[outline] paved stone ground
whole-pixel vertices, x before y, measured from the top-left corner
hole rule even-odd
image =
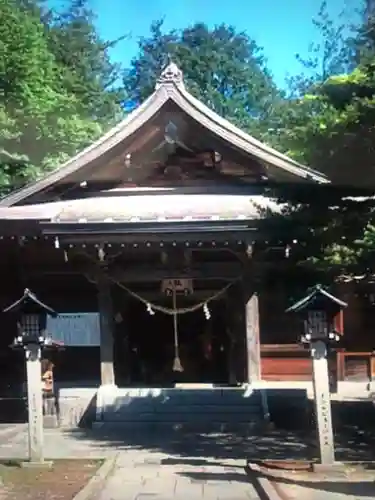
[[[262,473],[266,474],[270,481],[272,486],[280,496],[282,500],[368,500],[375,498],[375,473],[373,464],[347,464],[344,469],[336,474],[329,475],[317,472],[313,473],[302,470],[283,470],[275,468],[264,469],[258,472],[252,466],[249,475],[258,476],[262,477]]]
[[[173,457],[168,453],[164,453],[159,450],[152,450],[143,446],[130,448],[113,442],[113,437],[109,438],[102,435],[97,439],[92,436],[80,440],[80,434],[60,431],[56,429],[45,429],[45,456],[49,458],[106,457],[117,455],[116,466],[103,491],[97,494],[95,500],[145,500],[151,497],[155,500],[183,499],[188,500],[202,499],[211,500],[259,500],[258,494],[249,481],[245,470],[246,460],[226,458],[222,460],[206,457],[199,458],[184,456]],[[23,458],[27,456],[27,427],[22,425],[8,427],[5,433],[0,427],[0,458]]]
[[[260,500],[257,492],[246,474],[244,461],[227,460],[223,461],[206,461],[206,460],[150,457],[146,460],[139,460],[133,461],[126,452],[121,452],[118,457],[116,466],[105,487],[93,500],[157,500],[194,500],[198,499],[215,500]]]
[[[146,435],[143,431],[127,433],[116,431],[61,431],[57,429],[45,429],[45,458],[77,458],[81,457],[102,458],[117,455],[117,465],[104,490],[91,500],[180,500],[193,500],[202,498],[208,500],[264,500],[268,497],[260,495],[258,483],[245,472],[246,460],[285,458],[302,460],[311,457],[311,448],[305,441],[306,435],[287,431],[268,431],[265,435],[234,434],[212,434],[202,435],[174,432],[172,428],[168,432]],[[313,483],[305,478],[299,478],[297,474],[288,481],[278,481],[280,490],[287,495],[282,500],[370,500],[375,498],[374,479],[370,476],[352,481],[345,480],[333,482],[322,479]],[[27,458],[27,426],[23,424],[13,425],[0,425],[0,458]],[[365,439],[362,444],[357,439],[352,442],[345,435],[336,437],[342,459],[374,459],[374,441]]]
[[[285,497],[289,500],[374,500],[375,496],[375,487],[373,481],[359,482],[326,482],[322,484],[319,483],[313,486],[289,485],[283,485],[282,490],[287,496]]]
[[[44,441],[45,457],[53,459],[66,458],[103,458],[112,456],[116,454],[116,448],[107,445],[106,441],[92,440],[93,439],[81,440],[77,439],[69,433],[62,432],[57,429],[45,429],[44,434]],[[0,459],[23,459],[27,458],[28,448],[28,433],[26,424],[14,424],[16,425],[0,427]]]
[[[9,448],[12,444],[18,437],[21,433],[25,433],[26,429],[26,424],[8,424],[0,423],[0,450],[4,447],[4,449]],[[0,451],[0,457],[2,456]]]

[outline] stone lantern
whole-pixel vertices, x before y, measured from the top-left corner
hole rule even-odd
[[[17,326],[17,335],[14,340],[13,347],[26,347],[29,345],[36,345],[40,348],[53,344],[52,338],[46,336],[45,332],[47,315],[56,317],[57,313],[51,308],[39,300],[35,294],[26,288],[22,297],[4,309],[3,313],[11,313],[16,316]]]
[[[57,313],[51,308],[38,299],[36,295],[28,289],[25,289],[22,297],[4,309],[4,313],[14,313],[17,324],[17,335],[14,340],[12,347],[23,349],[25,352],[26,361],[27,383],[28,418],[29,424],[29,463],[38,464],[44,464],[43,437],[43,408],[41,374],[41,352],[44,347],[57,347],[61,345],[53,341],[50,337],[46,336],[45,330],[47,317],[48,315],[57,316]]]
[[[302,329],[301,342],[308,346],[312,357],[312,372],[315,408],[320,454],[320,463],[317,468],[332,468],[335,463],[330,394],[329,374],[327,356],[328,348],[338,343],[343,332],[338,329],[337,325],[341,323],[338,319],[347,304],[331,294],[320,285],[316,285],[307,295],[290,307],[285,311],[299,315]]]
[[[290,307],[285,311],[294,313],[298,315],[303,325],[303,330],[300,341],[305,344],[310,344],[314,342],[321,341],[326,345],[335,345],[340,339],[343,332],[338,330],[338,317],[343,309],[347,307],[347,303],[344,302],[331,294],[320,285],[316,285],[310,293]]]

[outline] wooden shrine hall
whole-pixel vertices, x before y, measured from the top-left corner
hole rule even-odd
[[[325,176],[294,161],[243,132],[200,102],[185,88],[182,71],[172,62],[162,73],[151,96],[121,122],[97,141],[45,177],[5,197],[0,203],[0,262],[2,277],[0,298],[3,308],[29,289],[59,314],[47,321],[46,332],[64,343],[64,350],[53,355],[55,385],[67,391],[90,389],[97,391],[100,411],[114,401],[129,388],[158,389],[207,384],[223,387],[249,386],[262,378],[261,345],[296,344],[299,332],[288,323],[286,337],[281,333],[285,304],[270,306],[264,303],[258,285],[265,277],[264,257],[269,237],[261,231],[263,219],[270,213],[280,210],[279,204],[264,194],[268,184],[328,184]],[[8,385],[23,380],[23,360],[7,348],[15,335],[15,325],[4,315],[0,351]],[[271,288],[281,287],[271,280],[274,272],[267,271]],[[271,323],[280,329],[267,339],[263,332],[275,330]]]

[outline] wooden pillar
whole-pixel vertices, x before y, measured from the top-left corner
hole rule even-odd
[[[228,363],[229,384],[243,383],[246,379],[246,350],[245,333],[246,329],[245,314],[245,306],[243,290],[241,284],[234,284],[229,289],[227,293],[227,301],[226,305],[227,313],[227,329],[229,344]]]
[[[338,382],[341,382],[345,380],[345,349],[339,348],[341,349],[337,349],[336,354],[337,369],[336,370],[337,375],[336,376]]]
[[[260,345],[259,322],[259,302],[257,293],[253,293],[247,302],[246,307],[246,336],[247,380],[248,384],[253,382],[261,380],[261,356]]]
[[[116,379],[118,378],[120,385],[129,385],[131,381],[131,372],[130,367],[131,355],[130,350],[129,327],[128,313],[129,303],[125,294],[121,294],[120,298],[116,296],[114,301],[115,305],[115,329],[114,352],[116,372]]]
[[[375,379],[375,352],[373,351],[370,356],[370,387],[372,391],[372,384],[374,383]]]
[[[113,308],[111,292],[111,285],[109,281],[105,279],[100,279],[97,284],[98,288],[98,304],[100,323],[100,351],[101,373],[101,385],[104,386],[115,385],[114,366],[114,323]]]

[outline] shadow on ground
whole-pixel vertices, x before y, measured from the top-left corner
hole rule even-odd
[[[280,418],[280,412],[275,419],[275,427],[253,430],[234,430],[230,432],[195,432],[184,429],[173,428],[173,424],[146,428],[135,423],[134,427],[121,428],[117,426],[98,429],[80,429],[65,431],[78,440],[87,440],[101,447],[112,447],[118,450],[130,449],[162,453],[173,457],[205,459],[245,459],[249,461],[270,460],[317,460],[317,455],[315,427],[312,411],[307,419],[305,410],[300,415],[296,410],[292,416],[285,411],[284,418]],[[333,403],[333,416],[335,432],[336,461],[375,461],[375,409],[371,403],[354,402],[356,403]]]
[[[277,490],[279,486],[283,487],[282,491],[288,495],[287,498],[295,498],[289,495],[288,487],[292,487],[299,486],[307,489],[311,491],[324,492],[349,496],[356,498],[366,497],[367,498],[375,498],[375,482],[372,480],[340,480],[341,479],[329,480],[310,480],[286,477],[274,476],[263,472],[251,470],[249,467],[247,473],[249,479],[252,484],[256,485],[262,477],[271,480]],[[303,494],[302,491],[296,492],[296,498]]]

